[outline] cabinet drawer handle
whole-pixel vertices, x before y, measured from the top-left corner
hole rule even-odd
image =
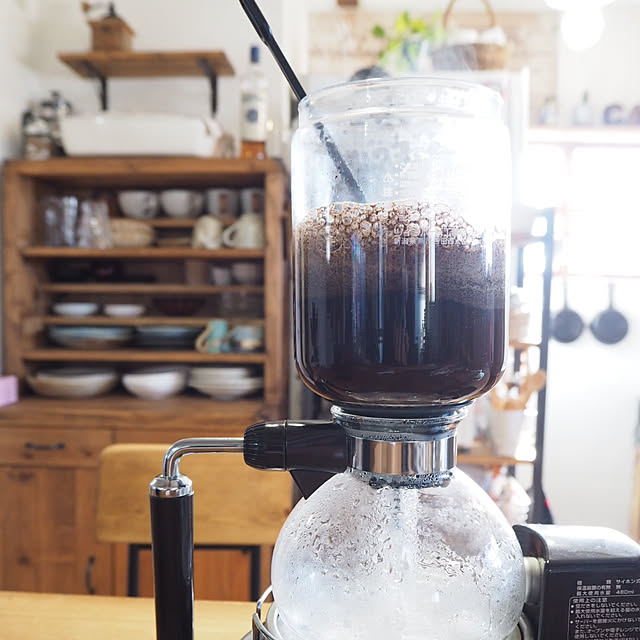
[[[85,587],[88,594],[93,595],[97,592],[93,584],[93,572],[95,565],[96,558],[93,556],[89,556],[87,562],[85,569]]]
[[[60,442],[51,444],[39,444],[31,442],[26,442],[24,445],[24,449],[32,451],[55,451],[63,450],[67,447],[64,442]]]

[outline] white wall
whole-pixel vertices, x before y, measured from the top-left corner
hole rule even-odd
[[[2,0],[0,4],[0,78],[3,88],[0,94],[0,160],[17,155],[20,147],[19,123],[20,115],[25,108],[29,99],[35,98],[38,94],[38,83],[35,75],[26,65],[30,25],[28,8],[18,0]]]
[[[545,449],[544,484],[554,515],[559,523],[608,526],[629,533],[635,450],[635,431],[640,403],[640,377],[638,373],[640,356],[640,280],[617,280],[615,306],[626,315],[630,328],[628,336],[617,345],[608,346],[597,342],[588,328],[576,342],[567,345],[551,341],[549,356],[548,405]],[[579,312],[586,324],[608,305],[606,280],[571,278],[569,293],[571,307]],[[554,292],[556,310],[561,307],[560,287],[558,282]]]
[[[592,48],[580,53],[569,51],[562,42],[559,48],[558,73],[558,103],[560,107],[561,121],[566,124],[570,123],[572,108],[579,103],[585,90],[589,91],[592,102],[601,118],[604,107],[613,103],[621,103],[628,113],[631,107],[640,104],[640,40],[638,33],[640,26],[640,6],[621,6],[617,2],[604,9],[605,27],[601,40]]]

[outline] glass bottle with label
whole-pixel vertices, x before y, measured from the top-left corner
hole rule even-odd
[[[250,52],[251,67],[241,80],[241,146],[240,157],[245,158],[256,158],[260,159],[266,157],[266,149],[268,98],[268,85],[266,77],[260,67],[260,52],[258,46],[252,46]]]

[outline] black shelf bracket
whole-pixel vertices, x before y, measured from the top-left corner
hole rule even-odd
[[[199,58],[198,63],[209,80],[210,86],[210,103],[212,116],[215,116],[217,109],[217,75],[206,58]]]
[[[108,108],[108,88],[107,77],[102,74],[95,66],[88,61],[83,61],[82,64],[88,74],[92,77],[98,80],[100,86],[99,93],[101,108],[105,112]]]

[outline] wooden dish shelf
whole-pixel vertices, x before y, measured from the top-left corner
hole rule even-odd
[[[99,316],[89,316],[79,317],[50,315],[52,316],[33,316],[25,319],[23,327],[40,327],[54,325],[85,326],[187,326],[204,327],[210,320],[223,319],[230,324],[264,325],[264,318],[220,318],[198,317],[157,316],[121,317]]]
[[[37,286],[38,291],[49,293],[84,294],[138,294],[161,295],[209,295],[227,293],[247,293],[260,294],[264,292],[264,287],[260,285],[227,285],[223,286],[211,285],[167,284],[132,283],[44,283]]]
[[[228,353],[212,354],[202,353],[192,350],[173,350],[129,349],[81,350],[58,348],[42,348],[24,351],[23,357],[24,361],[39,362],[96,362],[175,363],[208,364],[263,364],[266,359],[265,353]]]
[[[134,218],[129,218],[123,215],[123,219],[129,219],[144,223],[152,227],[162,229],[192,229],[195,225],[198,219],[199,218],[188,218],[184,219],[174,218],[152,218],[139,220]]]
[[[196,249],[188,247],[160,247],[100,249],[69,247],[34,246],[23,248],[22,253],[23,257],[37,259],[121,259],[144,260],[175,260],[196,259],[219,260],[263,260],[266,253],[262,249]]]

